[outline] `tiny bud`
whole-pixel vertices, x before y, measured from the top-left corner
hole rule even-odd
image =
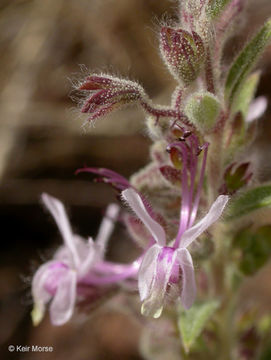
[[[224,181],[225,181],[222,185],[220,189],[220,193],[221,192],[229,194],[233,194],[244,186],[248,184],[248,183],[251,179],[253,174],[250,168],[250,162],[245,162],[247,163],[243,163],[236,167],[236,163],[232,163],[231,165],[226,168],[224,175]]]
[[[218,99],[212,94],[208,92],[203,92],[201,93],[196,93],[190,97],[186,105],[185,109],[185,113],[191,123],[203,133],[209,132],[215,125],[219,115],[221,107]]]
[[[167,165],[165,165],[159,168],[159,169],[164,178],[170,183],[175,186],[180,186],[181,184],[181,171],[176,169],[171,166]]]
[[[174,77],[185,85],[191,84],[197,77],[200,71],[202,65],[205,59],[205,54],[204,43],[198,34],[194,32],[190,33],[181,29],[175,29],[167,27],[163,27],[161,30],[160,43],[160,50],[167,66]]]

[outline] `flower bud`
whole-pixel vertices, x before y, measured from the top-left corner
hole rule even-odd
[[[181,29],[175,29],[167,27],[163,27],[161,30],[160,41],[160,50],[167,66],[174,77],[185,85],[188,85],[196,79],[200,71],[202,63],[204,62],[205,54],[204,44],[200,36],[195,32],[190,33]]]
[[[248,184],[254,174],[251,172],[251,168],[250,163],[246,162],[248,163],[243,163],[236,166],[236,163],[232,163],[231,165],[226,168],[224,175],[224,182],[219,191],[225,194],[233,194],[244,186]]]
[[[169,165],[164,165],[159,168],[160,171],[165,180],[173,186],[177,186],[177,187],[181,186],[181,171]]]
[[[218,119],[221,107],[219,100],[212,94],[208,92],[202,92],[200,93],[196,93],[191,96],[188,101],[185,108],[185,113],[191,123],[203,133],[211,131],[214,127]]]
[[[86,79],[80,86],[79,90],[86,91],[90,91],[90,95],[84,102],[81,112],[90,114],[89,119],[90,121],[103,116],[125,105],[136,102],[140,99],[144,97],[145,94],[143,89],[136,83],[131,81],[103,75],[93,75],[86,78]]]

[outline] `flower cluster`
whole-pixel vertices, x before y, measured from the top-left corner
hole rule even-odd
[[[208,213],[194,226],[197,213],[204,177],[208,148],[208,144],[200,147],[196,136],[191,134],[186,141],[176,141],[168,146],[168,151],[171,155],[177,152],[182,160],[181,182],[182,186],[182,195],[179,224],[176,238],[167,240],[165,230],[156,219],[155,213],[143,195],[134,188],[125,178],[111,170],[105,169],[87,168],[79,170],[93,173],[101,176],[104,181],[116,187],[121,194],[121,198],[126,202],[145,226],[150,235],[150,239],[139,258],[129,265],[110,263],[104,259],[106,245],[113,229],[112,221],[116,220],[119,208],[114,204],[109,205],[95,242],[91,237],[86,241],[73,233],[70,226],[64,206],[60,201],[46,194],[42,194],[42,200],[53,216],[58,226],[64,240],[64,245],[55,254],[53,259],[40,267],[33,279],[32,289],[35,306],[33,313],[34,323],[38,323],[43,316],[45,304],[51,300],[50,311],[52,322],[56,325],[62,324],[69,320],[72,315],[77,296],[80,296],[80,284],[99,287],[118,285],[131,278],[138,279],[138,286],[140,297],[143,302],[141,313],[155,317],[160,316],[168,294],[175,300],[180,297],[183,305],[186,309],[190,308],[195,299],[196,289],[193,262],[187,247],[220,217],[228,200],[228,196],[220,195],[211,207]],[[199,162],[198,156],[203,152],[203,157],[197,183],[196,179]]]
[[[258,317],[250,314],[252,321],[241,321],[234,312],[235,295],[244,276],[252,275],[267,262],[271,254],[271,226],[267,216],[261,217],[261,227],[255,222],[257,210],[270,207],[271,183],[260,185],[253,156],[247,157],[247,150],[255,136],[256,122],[267,108],[267,99],[261,96],[253,100],[261,72],[252,72],[254,65],[271,38],[271,20],[267,21],[260,30],[241,50],[227,68],[222,60],[225,45],[233,31],[245,4],[244,0],[184,0],[179,2],[178,21],[162,27],[159,35],[161,56],[169,72],[177,83],[169,106],[154,105],[141,86],[135,82],[103,74],[90,74],[78,88],[84,98],[81,110],[92,121],[124,106],[136,104],[143,109],[149,136],[153,142],[150,151],[151,162],[128,179],[110,169],[87,167],[77,170],[77,174],[84,172],[95,174],[97,182],[107,183],[115,189],[121,208],[115,204],[109,204],[96,239],[89,238],[85,240],[73,233],[63,203],[47,194],[42,194],[42,201],[53,216],[64,241],[51,260],[42,265],[33,276],[32,287],[34,306],[32,314],[34,324],[40,323],[48,303],[53,325],[61,325],[68,321],[84,299],[89,303],[113,290],[117,293],[123,290],[138,293],[142,303],[141,313],[147,317],[158,318],[166,307],[171,310],[163,316],[171,323],[169,328],[178,328],[176,341],[181,342],[187,354],[207,325],[209,319],[217,312],[217,317],[206,333],[206,344],[202,348],[210,358],[222,348],[224,359],[232,359],[233,354],[246,354],[245,335],[254,330],[260,339],[259,354],[266,341],[265,337],[271,327],[259,325]],[[126,226],[128,235],[140,248],[139,256],[128,264],[111,262],[107,259],[106,248],[116,221],[121,221]],[[198,350],[205,342],[201,341],[190,359],[200,359]],[[227,334],[235,331],[238,341],[233,342],[232,337]],[[196,272],[193,264],[196,260],[199,264]],[[223,223],[216,224],[223,213]],[[199,301],[195,304],[197,287]],[[214,340],[220,346],[212,346]],[[198,246],[193,246],[199,237]],[[225,209],[231,196],[230,205]]]

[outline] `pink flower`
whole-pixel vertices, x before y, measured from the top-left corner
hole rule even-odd
[[[168,247],[166,244],[166,236],[163,227],[154,220],[149,214],[140,196],[131,188],[123,191],[122,196],[139,218],[145,225],[155,240],[155,244],[149,248],[145,254],[140,267],[138,277],[138,282],[140,297],[143,302],[142,311],[143,315],[150,315],[157,318],[161,315],[165,301],[166,293],[176,293],[176,297],[180,297],[183,305],[186,309],[190,308],[195,299],[196,293],[196,288],[193,261],[188,249],[189,245],[220,217],[228,201],[229,196],[220,195],[213,204],[207,214],[195,226],[186,226],[186,228],[182,233],[179,231],[176,239],[170,242]]]
[[[77,288],[77,283],[88,281],[88,277],[92,270],[97,266],[101,266],[108,240],[113,230],[113,222],[116,218],[118,214],[118,206],[114,204],[109,205],[101,225],[95,243],[91,237],[86,241],[79,236],[73,233],[63,204],[57,199],[47,194],[42,194],[42,201],[51,213],[57,224],[64,241],[64,245],[57,250],[52,260],[47,262],[41,266],[35,274],[32,283],[32,293],[34,301],[34,308],[32,312],[33,323],[36,325],[42,320],[45,310],[45,305],[51,300],[50,311],[51,320],[54,325],[61,325],[68,321],[72,316],[76,300]]]
[[[160,316],[168,295],[174,300],[180,297],[183,305],[187,310],[193,304],[196,294],[196,288],[193,263],[192,258],[188,250],[189,245],[220,217],[228,201],[229,197],[225,195],[220,195],[213,204],[206,216],[194,225],[199,204],[201,191],[203,185],[208,147],[208,143],[200,147],[196,136],[192,133],[188,138],[172,144],[168,147],[173,163],[177,164],[181,161],[182,167],[181,171],[182,197],[179,226],[176,238],[167,245],[166,238],[166,234],[162,226],[152,218],[141,197],[134,189],[130,188],[122,191],[122,196],[146,227],[152,235],[154,244],[145,252],[138,274],[138,281],[140,297],[143,302],[142,311],[143,315],[150,315],[156,318]],[[196,182],[199,155],[203,150],[203,155],[199,177]],[[195,192],[196,183],[197,187]]]

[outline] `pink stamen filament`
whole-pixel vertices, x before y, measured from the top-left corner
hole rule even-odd
[[[203,186],[205,169],[206,167],[207,156],[208,150],[208,143],[206,143],[203,145],[204,151],[203,156],[201,169],[200,174],[197,191],[195,197],[193,206],[190,217],[189,226],[190,227],[192,226],[194,222],[196,217],[199,204],[201,191]]]
[[[183,142],[174,143],[171,145],[179,149],[181,153],[183,162],[182,177],[182,199],[180,215],[180,224],[176,238],[173,246],[175,249],[179,247],[181,242],[181,238],[183,234],[188,228],[192,226],[194,222],[196,217],[199,204],[201,191],[203,186],[205,169],[206,165],[207,156],[208,148],[208,143],[205,143],[202,148],[204,151],[200,173],[197,189],[195,196],[194,195],[194,190],[196,178],[198,161],[198,153],[199,145],[198,140],[196,136],[192,134],[189,138],[189,146]],[[190,176],[190,182],[188,183],[189,174]]]
[[[181,150],[183,162],[182,177],[182,199],[180,215],[180,224],[177,236],[173,247],[178,248],[180,243],[181,237],[188,225],[189,217],[190,214],[189,209],[189,200],[188,179],[188,168],[187,149],[186,144],[185,144],[181,142],[176,144],[180,150]]]

